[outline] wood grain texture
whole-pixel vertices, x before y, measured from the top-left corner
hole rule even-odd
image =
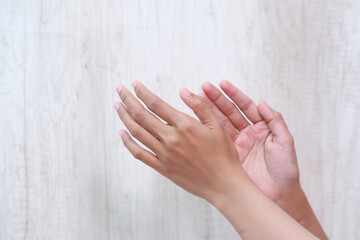
[[[264,98],[276,109],[283,113],[295,138],[303,186],[315,211],[331,239],[360,239],[360,131],[360,2],[356,0],[314,0],[176,1],[119,1],[0,0],[0,239],[80,239],[193,240],[238,239],[235,231],[217,211],[204,201],[190,195],[139,162],[133,159],[123,146],[117,132],[122,126],[113,108],[113,104],[118,98],[114,89],[120,83],[128,85],[135,79],[141,80],[164,99],[179,109],[190,112],[180,100],[177,93],[182,85],[199,92],[201,82],[210,81],[216,84],[223,79],[233,81],[256,101]]]

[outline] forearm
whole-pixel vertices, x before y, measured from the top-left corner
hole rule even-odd
[[[225,216],[244,240],[263,239],[318,239],[305,229],[298,223],[283,211],[273,202],[269,199],[248,179],[238,179],[241,183],[239,187],[235,189],[232,193],[224,196],[219,196],[210,202]]]
[[[316,236],[322,240],[326,240],[328,239],[326,235],[314,213],[304,193],[299,183],[299,185],[289,196],[283,199],[287,200],[280,200],[277,204],[292,217],[304,227]]]

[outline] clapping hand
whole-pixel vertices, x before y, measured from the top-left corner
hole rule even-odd
[[[258,106],[247,96],[231,83],[227,81],[221,81],[220,86],[223,91],[233,102],[229,100],[212,84],[207,82],[202,85],[203,92],[198,95],[205,98],[224,127],[231,138],[238,152],[240,162],[247,173],[256,185],[271,199],[280,205],[286,203],[288,199],[292,196],[294,191],[300,190],[299,173],[293,138],[288,129],[281,114],[275,111],[262,100]]]

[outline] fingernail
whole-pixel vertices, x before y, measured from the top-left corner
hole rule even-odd
[[[122,86],[120,84],[116,89],[117,93],[120,93]]]
[[[115,110],[118,110],[120,107],[120,103],[118,101],[117,104],[116,102],[114,106]]]
[[[134,87],[135,89],[136,83],[136,81],[132,82],[133,89]]]
[[[124,130],[120,130],[119,133],[120,137],[121,136],[124,134]]]
[[[183,88],[182,91],[185,97],[186,96],[187,97],[191,95],[191,93],[187,88]]]

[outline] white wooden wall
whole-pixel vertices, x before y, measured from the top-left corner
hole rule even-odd
[[[178,96],[178,91],[182,85],[199,92],[201,82],[210,81],[216,84],[223,79],[233,81],[256,101],[266,99],[275,108],[283,113],[295,137],[303,185],[314,209],[331,239],[360,239],[360,1],[354,0],[265,0],[203,1],[59,0],[0,0],[0,239],[56,239],[217,240],[239,239],[234,230],[217,211],[204,201],[192,196],[155,172],[132,158],[123,146],[117,132],[123,127],[112,107],[118,97],[114,89],[120,83],[130,86],[133,79],[141,80],[164,99],[179,109],[189,112]]]

